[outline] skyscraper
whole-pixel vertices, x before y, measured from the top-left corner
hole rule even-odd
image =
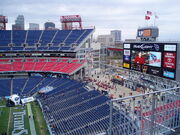
[[[112,29],[111,34],[113,38],[114,42],[120,42],[121,40],[121,31],[119,30],[113,30]]]
[[[18,16],[15,21],[15,24],[12,25],[12,30],[24,30],[24,16],[22,15],[18,15]]]
[[[55,24],[52,22],[47,22],[44,24],[45,30],[51,29],[55,29]]]
[[[29,23],[29,30],[39,30],[39,24],[33,23]]]

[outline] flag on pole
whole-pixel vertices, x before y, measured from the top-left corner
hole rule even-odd
[[[145,19],[146,20],[150,20],[150,16],[147,16],[146,14]]]
[[[152,13],[151,11],[147,11],[147,15],[150,15],[151,17]]]

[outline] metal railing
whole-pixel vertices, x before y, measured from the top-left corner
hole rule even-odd
[[[161,90],[143,94],[132,96],[125,97],[111,100],[110,103],[110,115],[109,132],[108,130],[109,135],[117,135],[121,134],[132,135],[149,135],[170,134],[171,134],[177,131],[174,130],[180,127],[180,87],[175,87],[177,88],[173,88]],[[123,119],[119,119],[113,118],[114,109],[118,110],[121,114],[123,112],[129,119],[123,122],[122,123]],[[119,130],[123,129],[127,129],[124,131],[120,131],[122,132],[117,133],[117,126]],[[116,124],[116,125],[113,123],[117,123],[117,119],[121,124]]]

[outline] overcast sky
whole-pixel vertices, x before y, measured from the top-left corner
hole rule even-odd
[[[72,15],[77,14],[81,15],[83,22],[83,26],[95,26],[96,28],[95,36],[102,34],[109,34],[111,30],[117,29],[122,31],[122,40],[126,39],[135,38],[137,29],[140,26],[148,25],[146,21],[145,23],[144,17],[147,10],[157,14],[160,18],[156,20],[156,24],[160,30],[160,35],[159,40],[180,40],[180,0],[40,0],[42,1],[34,0],[0,0],[0,14],[8,16],[9,22],[7,26],[8,29],[11,29],[11,26],[18,15],[21,14],[25,16],[26,29],[28,29],[30,23],[39,23],[42,30],[43,28],[43,24],[47,21],[53,21],[59,29],[61,25],[59,21],[61,15]],[[148,23],[150,25],[154,25],[154,17],[153,15]]]

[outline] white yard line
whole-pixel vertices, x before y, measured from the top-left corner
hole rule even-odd
[[[11,108],[10,106],[9,117],[8,122],[7,135],[9,135],[9,130],[11,117]]]

